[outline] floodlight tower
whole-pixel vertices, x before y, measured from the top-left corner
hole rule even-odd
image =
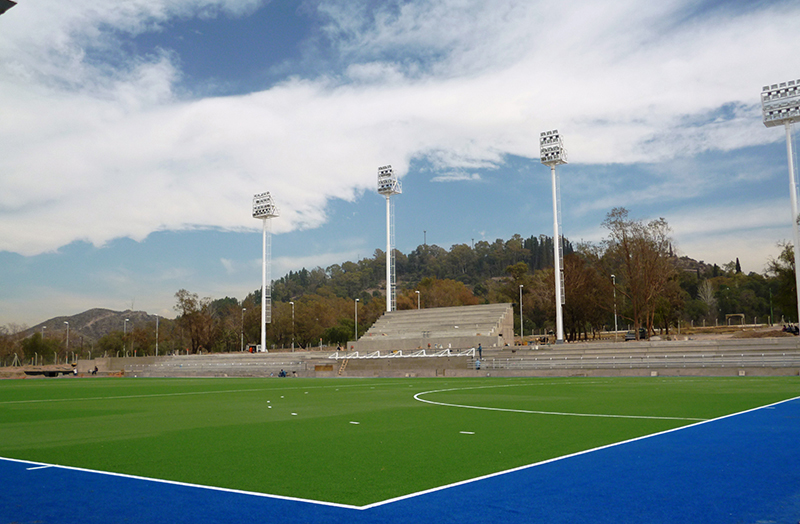
[[[271,323],[271,219],[279,216],[279,210],[275,205],[269,192],[254,195],[252,216],[258,219],[262,219],[262,281],[261,314],[261,350],[266,352],[266,331],[265,327],[266,323]]]
[[[563,314],[562,307],[565,302],[562,239],[561,235],[560,188],[559,180],[555,170],[556,165],[567,163],[566,153],[558,130],[553,130],[540,133],[540,157],[541,163],[551,168],[554,226],[554,236],[553,240],[554,248],[555,295],[556,315],[556,345],[564,342],[563,331]]]
[[[386,262],[386,311],[389,312],[396,310],[396,283],[394,245],[394,206],[390,196],[402,193],[402,187],[393,170],[391,165],[386,165],[378,168],[378,193],[386,197],[386,215],[387,239]]]
[[[797,213],[797,184],[794,173],[794,157],[792,153],[792,124],[800,121],[800,80],[788,80],[790,81],[764,86],[761,90],[761,111],[764,118],[764,126],[773,127],[781,125],[786,129],[786,154],[789,159],[789,193],[792,205],[792,231],[794,238],[794,252],[795,268],[794,275],[797,294],[797,319],[800,323],[800,270],[797,266],[800,259],[800,233],[797,222],[800,218]]]

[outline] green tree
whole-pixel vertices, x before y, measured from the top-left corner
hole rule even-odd
[[[54,339],[42,337],[41,333],[37,332],[22,341],[20,345],[26,361],[38,357],[40,364],[45,358],[49,362],[59,350],[60,342]]]
[[[174,308],[179,314],[177,321],[181,329],[189,337],[191,354],[195,354],[202,349],[208,350],[212,345],[214,324],[210,306],[211,302],[210,298],[200,299],[196,293],[191,293],[184,289],[180,289],[175,295],[176,301]]]
[[[584,339],[588,339],[588,330],[594,332],[602,326],[608,310],[607,298],[610,290],[613,295],[609,280],[604,278],[595,267],[591,265],[580,255],[574,253],[564,256],[565,294],[565,303],[563,307],[564,323],[567,339],[571,341],[578,340],[582,334]],[[555,304],[555,295],[552,302]]]
[[[767,276],[771,278],[775,281],[777,289],[773,292],[773,301],[781,309],[788,321],[797,321],[797,291],[795,273],[795,262],[793,249],[793,245],[788,243],[783,243],[778,246],[782,248],[778,257],[770,259],[767,266]]]

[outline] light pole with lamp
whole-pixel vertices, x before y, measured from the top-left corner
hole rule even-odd
[[[800,79],[762,87],[761,95],[763,122],[766,127],[774,127],[780,125],[785,126],[787,152],[789,169],[790,194],[794,247],[794,261],[800,260],[800,232],[798,228],[798,213],[797,190],[791,139],[792,135],[791,124],[800,121]],[[798,323],[800,323],[800,269],[796,264],[795,270],[798,316]]]
[[[618,325],[617,322],[617,311],[616,294],[616,290],[615,275],[613,274],[611,275],[612,281],[613,290],[614,306],[614,321],[615,343],[617,340]]]
[[[66,324],[66,348],[65,359],[65,363],[68,363],[69,355],[69,331],[70,327],[68,321],[64,321],[64,324]]]
[[[240,333],[241,337],[240,344],[240,351],[243,352],[244,350],[243,326],[244,322],[244,315],[246,311],[246,308],[241,308],[241,328]]]
[[[391,165],[378,167],[378,193],[386,197],[386,216],[387,238],[386,265],[386,311],[389,312],[396,310],[396,284],[394,246],[394,207],[390,196],[402,193],[402,187],[400,182],[394,172]]]
[[[417,301],[418,311],[420,308],[420,292],[419,290],[415,290],[415,292],[417,296]]]
[[[156,315],[156,333],[155,348],[155,352],[156,356],[158,356],[159,348],[159,317],[160,316]]]
[[[295,303],[291,300],[290,303],[292,310],[292,344],[291,342],[292,351],[294,351],[295,341]]]
[[[524,285],[520,283],[519,287],[520,303],[520,326],[521,346],[524,342],[523,318],[523,301],[522,303],[523,289]]]
[[[360,300],[359,298],[356,298],[354,304],[354,314],[355,336],[354,341],[356,341],[357,343],[358,337],[358,304]]]
[[[279,216],[279,211],[275,204],[269,192],[254,195],[253,200],[253,207],[252,214],[253,218],[262,219],[262,277],[261,310],[261,351],[267,352],[266,343],[266,324],[271,322],[271,219]]]
[[[557,129],[540,133],[540,161],[551,168],[554,227],[554,235],[553,239],[554,249],[555,300],[556,312],[556,344],[563,343],[563,312],[562,307],[565,302],[563,262],[563,253],[561,237],[560,208],[560,198],[559,183],[555,167],[558,165],[567,163],[566,152],[563,146],[563,142]]]
[[[126,318],[125,320],[124,318],[124,326],[123,347],[123,351],[126,351],[127,345],[127,324],[130,320]]]

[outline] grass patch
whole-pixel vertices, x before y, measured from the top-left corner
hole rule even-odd
[[[339,379],[70,379],[0,382],[0,456],[222,487],[350,504],[361,505],[694,423],[680,418],[710,419],[799,396],[800,381],[793,377],[739,378],[591,378]],[[423,398],[435,402],[513,410],[672,418],[623,418],[568,416],[471,409],[427,404],[414,400],[414,394],[429,391]]]

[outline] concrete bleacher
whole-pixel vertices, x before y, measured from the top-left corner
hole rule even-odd
[[[467,306],[434,308],[396,311],[384,313],[358,341],[348,343],[348,348],[356,350],[395,350],[422,349],[438,347],[453,349],[475,347],[480,343],[486,348],[500,348],[513,343],[513,308],[510,303]]]
[[[213,353],[200,355],[185,355],[150,357],[99,358],[92,361],[80,361],[78,365],[79,372],[89,372],[96,364],[101,374],[121,372],[126,376],[143,377],[251,377],[277,376],[283,370],[289,373],[295,372],[299,373],[307,371],[308,354],[295,353],[262,353],[258,354],[242,353]]]
[[[749,376],[800,375],[800,337],[780,338],[734,340],[586,343],[537,346],[484,346],[479,370],[474,356],[412,357],[413,351],[408,355],[398,355],[396,350],[357,357],[351,352],[329,350],[319,351],[185,355],[176,356],[108,358],[77,361],[78,375],[87,376],[96,365],[100,376],[156,377],[277,377],[281,369],[301,377],[366,377],[477,376],[615,376]],[[415,341],[413,337],[399,340]]]

